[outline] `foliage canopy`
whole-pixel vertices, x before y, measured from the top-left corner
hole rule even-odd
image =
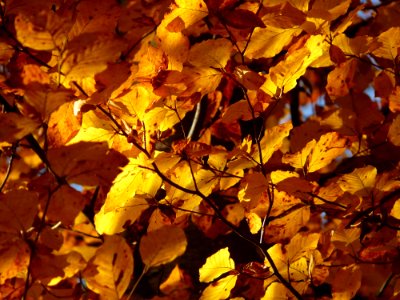
[[[400,1],[302,0],[241,1],[237,0],[53,0],[1,0],[0,49],[0,255],[0,298],[5,299],[254,299],[319,298],[348,299],[355,297],[395,299],[400,293]]]

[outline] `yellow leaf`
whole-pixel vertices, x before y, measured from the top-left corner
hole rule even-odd
[[[360,238],[361,229],[359,228],[349,228],[351,229],[333,230],[332,229],[331,238],[331,242],[333,243],[335,247],[341,249],[345,251],[349,251],[348,247],[354,242],[358,241]],[[353,249],[353,247],[350,248]]]
[[[196,67],[203,67],[224,68],[230,58],[232,47],[231,42],[226,39],[217,39],[207,40],[196,44],[190,49],[188,59],[189,63]],[[214,51],[210,51],[211,48]]]
[[[262,159],[264,164],[267,163],[275,151],[277,151],[281,147],[284,140],[288,135],[293,126],[291,122],[288,122],[283,124],[275,126],[266,130],[264,136],[261,140],[260,143],[262,154]],[[258,162],[260,162],[259,154],[258,152],[258,148],[253,145],[252,150],[252,157]]]
[[[335,159],[340,155],[343,154],[346,149],[347,139],[341,137],[338,133],[334,132],[330,132],[321,136],[308,158],[307,172],[315,172],[328,165]]]
[[[313,150],[315,148],[316,142],[313,138],[305,147],[304,147],[299,151],[293,154],[287,153],[286,153],[282,159],[282,162],[285,163],[289,164],[293,167],[295,168],[302,169],[305,165],[310,154]]]
[[[94,220],[97,232],[100,234],[105,234],[112,235],[124,231],[126,225],[133,224],[141,215],[143,211],[149,207],[149,204],[145,196],[141,195],[135,195],[131,197],[124,197],[123,202],[120,202],[120,206],[116,206],[118,203],[112,203],[112,208],[105,207],[110,203],[107,202],[103,205],[99,212],[95,215]]]
[[[252,234],[257,234],[260,230],[262,226],[262,221],[260,217],[255,213],[251,212],[246,214],[246,218],[248,223],[249,229]]]
[[[144,154],[140,154],[137,158],[130,158],[128,163],[122,170],[114,180],[111,188],[107,195],[104,206],[104,212],[106,213],[116,208],[121,208],[126,206],[135,196],[140,195],[151,197],[155,195],[161,186],[162,182],[161,178],[154,172],[145,168],[152,168],[151,163]]]
[[[229,296],[231,291],[234,287],[236,283],[238,276],[236,275],[229,275],[213,283],[206,287],[206,288],[203,292],[200,298],[202,300],[212,300],[227,299]]]
[[[40,124],[33,120],[15,113],[0,113],[0,125],[1,123],[0,132],[0,141],[6,141],[11,143],[21,139],[27,135],[33,132]]]
[[[171,297],[175,296],[175,293],[179,295],[183,290],[187,290],[184,292],[186,296],[188,296],[190,291],[189,289],[191,288],[190,281],[187,277],[184,271],[177,265],[176,265],[170,274],[166,281],[163,282],[160,286],[160,290],[163,294],[173,296]]]
[[[18,15],[15,19],[15,26],[17,38],[24,46],[37,50],[53,50],[56,46],[54,42],[53,38],[49,31],[40,28],[35,24],[27,17],[23,15]]]
[[[264,241],[267,243],[271,243],[280,242],[287,238],[291,238],[297,233],[299,229],[307,224],[310,218],[310,207],[302,207],[286,215],[271,221],[265,229],[264,236]]]
[[[400,219],[400,199],[398,200],[397,200],[392,208],[391,213],[390,211],[390,215],[397,219]]]
[[[374,187],[377,174],[377,169],[372,166],[367,166],[363,168],[357,168],[352,172],[348,174],[343,175],[338,181],[338,183],[341,189],[355,195],[368,197],[372,191]]]
[[[286,247],[286,251],[287,251],[286,255],[289,262],[293,262],[299,259],[304,256],[308,256],[311,252],[317,248],[320,235],[319,233],[304,233],[300,232],[293,237],[290,242]]]
[[[131,248],[122,237],[115,235],[113,236],[104,236],[104,244],[97,249],[96,254],[89,262],[83,273],[83,277],[86,281],[89,288],[100,295],[100,299],[109,300],[120,300],[130,283],[133,272],[134,261]]]
[[[398,49],[400,46],[400,27],[392,27],[379,35],[376,40],[372,43],[371,48],[376,48],[372,53],[377,56],[385,58],[394,61],[398,54]]]
[[[266,25],[266,28],[261,28],[259,27],[255,28],[245,53],[245,56],[251,59],[260,57],[267,58],[272,57],[281,52],[283,48],[290,44],[294,37],[298,36],[302,32],[302,28],[278,28],[271,26]],[[268,14],[264,16],[268,17]]]
[[[388,134],[388,138],[392,144],[393,144],[396,146],[400,146],[400,115],[397,115],[390,126]]]
[[[362,273],[359,266],[355,265],[351,265],[346,267],[340,268],[336,271],[332,284],[332,295],[334,300],[345,300],[352,299],[355,295],[361,286]]]
[[[156,230],[152,231],[143,236],[140,242],[139,250],[143,263],[148,267],[154,267],[171,262],[172,261],[183,254],[186,250],[187,242],[186,237],[184,232],[181,228],[172,226],[166,226]]]
[[[232,258],[231,259],[228,247],[225,248],[221,249],[214,254],[208,257],[205,264],[200,268],[199,272],[200,276],[199,278],[200,282],[204,282],[208,283],[216,279],[227,272],[231,271],[235,269],[235,264]]]
[[[309,65],[323,54],[322,45],[325,37],[322,35],[312,35],[307,41],[304,46],[291,52],[287,55],[285,59],[270,69],[269,73],[266,77],[266,81],[261,87],[262,90],[271,96],[280,96],[282,93],[286,93],[295,87],[299,78],[304,74]]]
[[[96,74],[99,73],[107,68],[107,63],[117,61],[124,46],[123,41],[104,36],[100,33],[94,34],[83,34],[77,37],[68,43],[67,47],[61,58],[60,71],[65,75],[67,81],[71,81],[84,79],[86,77],[92,77]]]
[[[278,282],[272,282],[267,288],[264,295],[261,299],[262,300],[268,300],[272,299],[277,300],[284,300],[288,299],[287,291],[288,291],[286,287],[282,284]]]

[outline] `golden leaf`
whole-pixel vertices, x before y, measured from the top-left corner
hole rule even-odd
[[[91,34],[83,34],[70,41],[67,46],[66,49],[61,58],[60,67],[60,71],[65,75],[67,81],[81,80],[87,77],[92,77],[96,74],[99,73],[107,68],[107,63],[116,61],[119,57],[124,45],[121,40],[114,39],[104,36],[100,33],[95,33]]]
[[[128,164],[122,168],[122,172],[114,179],[113,184],[107,195],[104,206],[104,212],[106,213],[117,208],[124,208],[137,194],[141,197],[146,196],[153,197],[161,186],[162,182],[161,178],[155,173],[145,168],[151,168],[151,163],[144,154],[140,154],[137,158],[130,158]]]
[[[298,36],[302,32],[302,28],[279,28],[267,25],[267,28],[262,28],[258,27],[254,29],[254,31],[245,53],[245,56],[251,59],[260,57],[267,58],[274,56],[283,50],[283,48],[290,44],[294,37]],[[268,18],[268,14],[264,16]],[[244,44],[242,47],[244,47],[245,43]]]
[[[377,169],[372,166],[367,166],[363,168],[356,168],[353,172],[344,175],[339,178],[338,183],[341,189],[355,195],[368,197],[374,188],[377,174]]]
[[[310,154],[313,150],[314,149],[317,142],[313,139],[309,142],[308,142],[306,146],[304,147],[299,151],[293,154],[287,153],[286,153],[282,159],[282,162],[290,164],[291,166],[295,168],[302,169],[305,165],[307,162],[308,158]]]
[[[310,172],[314,172],[319,170],[324,167],[329,165],[329,164],[346,150],[347,139],[341,137],[338,133],[334,132],[330,132],[321,136],[321,137],[316,144],[308,158],[307,171]]]
[[[310,207],[302,207],[286,215],[273,220],[269,224],[265,229],[264,234],[264,241],[267,243],[273,243],[280,242],[285,239],[293,237],[297,233],[299,229],[307,224],[310,218]]]
[[[106,234],[111,235],[119,233],[125,230],[127,225],[133,224],[141,215],[143,211],[149,207],[149,203],[145,196],[141,195],[135,195],[130,197],[124,197],[118,207],[117,203],[112,203],[112,207],[107,207],[107,205],[111,205],[110,202],[106,202],[95,216],[94,221],[96,229],[99,234]]]
[[[281,148],[282,144],[284,140],[288,135],[293,126],[291,122],[288,122],[283,124],[275,126],[266,130],[263,138],[261,139],[260,143],[262,154],[262,159],[264,164],[268,162],[268,161],[272,156],[274,152]],[[252,156],[255,161],[260,162],[260,156],[259,158],[258,148],[253,145],[252,150]]]
[[[184,232],[181,228],[173,226],[166,226],[156,230],[152,231],[143,236],[140,242],[139,250],[143,263],[148,267],[154,267],[171,262],[172,261],[183,254],[186,250],[187,242],[186,237]]]
[[[190,49],[188,59],[189,63],[196,67],[203,67],[224,68],[230,58],[232,46],[231,42],[226,39],[216,39],[214,40],[209,40],[196,44]],[[208,50],[213,49],[213,52]]]
[[[264,92],[271,96],[275,96],[279,97],[282,93],[286,93],[295,87],[299,78],[305,73],[310,64],[323,54],[322,46],[324,38],[324,35],[312,35],[301,48],[289,52],[285,59],[270,69],[265,82],[261,87]]]
[[[229,297],[231,290],[235,287],[238,276],[236,275],[229,275],[207,286],[205,290],[203,292],[200,298],[202,300],[226,299]]]
[[[378,57],[382,57],[394,61],[398,54],[398,49],[400,46],[400,27],[392,27],[384,32],[380,34],[372,44],[370,48],[377,48],[371,52]]]
[[[200,282],[205,282],[207,283],[212,281],[224,274],[235,269],[235,264],[233,260],[230,256],[229,250],[226,246],[226,248],[221,249],[212,255],[208,257],[205,264],[199,269],[199,273],[200,277],[199,278]]]
[[[400,220],[400,198],[398,201],[397,199],[391,210],[390,215],[394,217],[395,218]]]
[[[284,285],[278,282],[272,282],[267,288],[264,295],[261,299],[262,300],[268,300],[272,299],[277,300],[284,300],[288,299],[287,291],[288,293],[288,291]]]
[[[104,244],[97,249],[96,254],[89,262],[88,265],[82,274],[86,281],[89,288],[100,295],[100,299],[104,299],[117,300],[121,299],[129,285],[133,271],[134,264],[132,250],[126,242],[125,239],[117,235],[104,237]]]

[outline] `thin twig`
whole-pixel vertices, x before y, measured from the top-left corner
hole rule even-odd
[[[9,162],[7,168],[5,176],[1,185],[0,186],[0,194],[6,184],[7,181],[11,173],[12,167],[13,162],[16,155],[15,153],[16,147],[14,146],[13,145],[11,151],[12,151]]]

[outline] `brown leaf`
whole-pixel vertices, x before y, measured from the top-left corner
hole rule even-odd
[[[252,29],[256,27],[266,28],[264,27],[266,27],[262,20],[254,13],[248,10],[240,9],[237,9],[233,10],[226,10],[222,12],[221,13],[221,17],[224,23],[225,21],[227,25],[237,29]]]

